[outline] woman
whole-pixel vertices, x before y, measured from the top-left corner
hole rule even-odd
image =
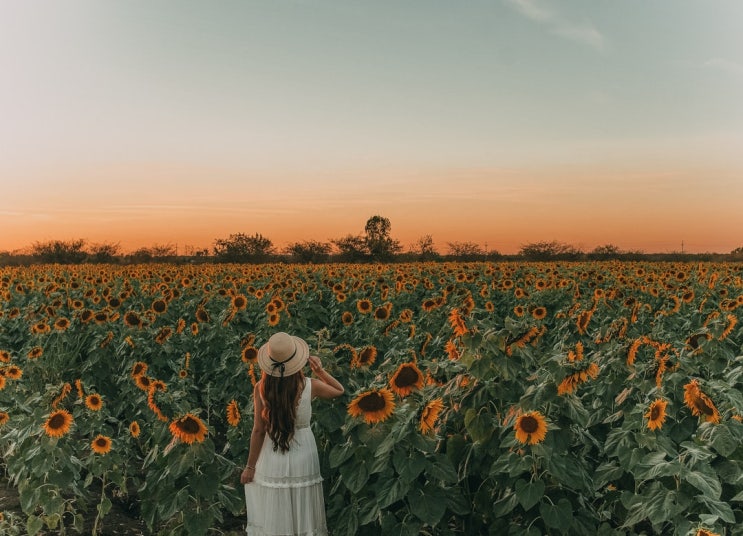
[[[273,335],[258,351],[258,363],[263,372],[261,380],[256,385],[254,400],[254,421],[247,464],[241,475],[241,483],[245,484],[247,515],[247,534],[253,536],[304,535],[327,535],[324,500],[318,453],[314,436],[310,428],[311,407],[309,402],[314,398],[332,399],[344,393],[344,387],[324,369],[319,358],[311,355],[307,344],[303,339],[280,332]],[[316,379],[305,378],[302,370],[307,361]]]

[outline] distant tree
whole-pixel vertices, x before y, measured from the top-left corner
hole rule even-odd
[[[217,260],[228,262],[266,262],[275,252],[272,241],[266,237],[258,233],[251,236],[243,233],[231,234],[228,238],[215,240],[214,253]]]
[[[739,260],[743,259],[743,246],[742,246],[732,250],[729,255],[735,260]]]
[[[592,255],[601,256],[616,256],[622,253],[621,249],[617,246],[612,244],[607,244],[598,246],[590,252]]]
[[[148,248],[153,258],[160,259],[169,257],[173,257],[177,256],[177,251],[175,245],[169,244],[155,244]]]
[[[369,257],[366,240],[363,236],[349,234],[344,237],[336,239],[332,239],[331,242],[338,251],[339,260],[346,262],[356,262],[368,260]]]
[[[463,242],[456,241],[454,242],[447,242],[449,254],[455,257],[465,259],[470,259],[484,256],[485,254],[483,248],[476,243],[467,241]]]
[[[121,251],[121,247],[119,243],[102,243],[98,244],[91,244],[88,248],[88,261],[96,263],[109,263],[114,261],[116,257],[120,255]]]
[[[332,248],[331,244],[308,239],[307,241],[291,243],[285,248],[284,252],[289,255],[299,262],[306,263],[319,263],[327,261]]]
[[[128,260],[132,262],[139,263],[144,263],[151,262],[153,259],[152,251],[148,247],[143,247],[131,252],[128,256]]]
[[[403,248],[398,241],[390,237],[391,225],[389,218],[376,215],[368,219],[365,226],[365,240],[366,248],[372,260],[377,261],[388,261],[398,252]]]
[[[413,244],[410,250],[413,254],[417,255],[419,261],[423,261],[434,260],[440,258],[440,255],[436,249],[431,235],[423,235]]]
[[[583,252],[571,245],[556,241],[546,242],[547,241],[531,243],[522,246],[518,254],[530,260],[547,260],[557,258],[561,258],[574,259],[579,257]]]
[[[42,262],[49,263],[71,264],[83,262],[87,256],[85,249],[86,242],[83,238],[69,241],[55,240],[44,242],[37,242],[32,245],[31,250],[32,256]]]

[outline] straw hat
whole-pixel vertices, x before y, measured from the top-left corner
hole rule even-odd
[[[269,338],[268,342],[263,345],[259,348],[257,358],[260,368],[268,374],[277,377],[289,376],[296,373],[302,369],[306,363],[310,353],[308,345],[302,338],[290,335],[284,332],[277,332]]]

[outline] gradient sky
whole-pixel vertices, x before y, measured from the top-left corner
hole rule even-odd
[[[279,246],[305,239],[325,240],[362,232],[367,219],[376,214],[390,218],[393,236],[407,246],[429,233],[442,253],[450,241],[470,241],[510,254],[529,241],[557,240],[588,249],[607,243],[648,252],[678,251],[729,252],[743,242],[743,1],[627,0],[475,0],[343,1],[39,0],[2,0],[0,12],[0,251],[22,249],[40,240],[84,238],[92,243],[119,242],[124,251],[160,243],[205,248],[234,232],[261,233]]]

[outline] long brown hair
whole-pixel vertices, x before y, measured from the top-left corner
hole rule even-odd
[[[273,443],[273,451],[280,450],[283,454],[289,450],[290,443],[294,436],[296,415],[299,397],[305,381],[303,372],[299,372],[282,378],[263,373],[262,378],[260,392],[264,402],[264,406],[261,416],[267,426],[267,432]]]

